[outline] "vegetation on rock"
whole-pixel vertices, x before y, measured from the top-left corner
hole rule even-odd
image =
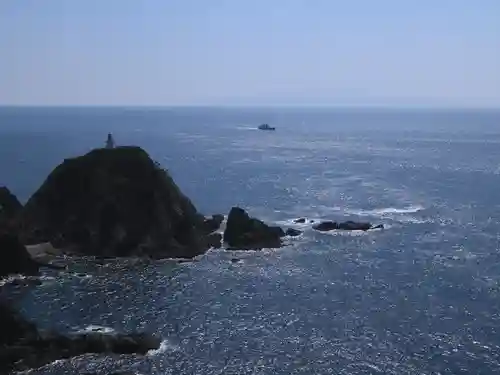
[[[66,160],[53,171],[26,204],[22,213],[22,228],[23,238],[26,243],[52,242],[54,246],[89,255],[117,256],[146,255],[157,257],[190,257],[203,253],[207,248],[206,230],[203,216],[199,214],[193,204],[181,191],[167,172],[159,167],[142,148],[129,146],[110,149],[96,149],[82,156]]]

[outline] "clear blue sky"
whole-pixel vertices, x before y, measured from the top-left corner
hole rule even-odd
[[[221,105],[375,105],[406,106],[411,105],[500,107],[500,0],[0,0],[0,103],[20,105]]]

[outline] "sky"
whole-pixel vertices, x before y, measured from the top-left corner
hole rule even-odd
[[[367,106],[500,107],[500,0],[42,0],[0,0],[0,105],[111,105],[158,106],[194,105],[279,106]]]

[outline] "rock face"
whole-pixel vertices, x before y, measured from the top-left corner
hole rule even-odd
[[[314,229],[318,231],[329,231],[338,229],[338,223],[330,221],[326,221],[317,224],[313,226],[313,230]]]
[[[374,226],[370,223],[364,222],[357,222],[349,221],[337,223],[332,221],[325,221],[320,223],[313,226],[313,229],[320,231],[343,230],[359,230],[366,231],[372,229],[378,229],[383,228],[383,225]]]
[[[215,248],[221,248],[222,244],[222,235],[219,233],[212,233],[207,236],[207,243],[208,247]]]
[[[121,334],[109,334],[94,332],[80,334],[64,335],[47,332],[39,332],[33,324],[25,320],[17,313],[4,304],[0,304],[0,330],[2,334],[0,338],[0,374],[9,371],[21,371],[42,366],[57,360],[77,356],[88,353],[117,354],[137,354],[144,355],[150,350],[158,349],[160,345],[160,339],[143,333]]]
[[[113,256],[147,255],[154,257],[193,257],[208,250],[207,225],[190,200],[183,194],[167,172],[159,167],[144,150],[138,147],[119,147],[110,149],[97,149],[79,157],[64,160],[47,178],[43,184],[28,201],[23,210],[21,220],[21,230],[25,244],[51,242],[54,246],[86,255]]]
[[[269,226],[263,222],[255,218],[251,218],[246,211],[238,207],[233,207],[228,216],[226,227],[224,234],[224,240],[231,249],[250,249],[277,248],[282,246],[281,238],[285,236],[285,232],[279,227],[273,226]]]
[[[0,233],[10,231],[13,226],[15,221],[20,213],[23,207],[15,195],[10,192],[8,188],[1,186],[0,189]]]
[[[50,264],[48,259],[37,258],[35,259],[27,249],[20,241],[17,235],[9,233],[0,233],[0,278],[15,274],[20,274],[30,276],[35,276],[39,275],[39,268],[44,267],[58,270],[65,269],[65,267],[52,264]]]
[[[20,340],[36,340],[39,336],[35,325],[22,318],[19,314],[4,303],[0,303],[0,327],[2,334],[0,337],[0,347],[14,344]]]
[[[6,234],[0,234],[0,278],[12,274],[22,274],[34,276],[39,274],[39,263],[35,262],[27,251],[24,245],[22,245],[16,235],[4,233]]]
[[[288,228],[285,233],[286,236],[294,237],[297,236],[298,236],[303,233],[299,230],[292,228]]]
[[[15,195],[10,192],[8,188],[4,186],[0,186],[0,215],[4,216],[12,217],[19,213],[23,207]]]

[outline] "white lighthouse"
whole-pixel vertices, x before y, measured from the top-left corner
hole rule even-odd
[[[114,147],[114,141],[112,136],[111,133],[108,133],[108,135],[106,143],[106,148],[109,149],[113,149]]]

